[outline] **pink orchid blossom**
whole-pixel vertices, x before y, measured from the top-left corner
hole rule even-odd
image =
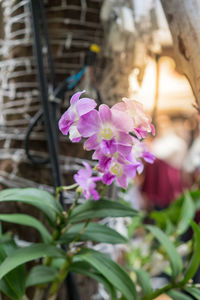
[[[88,163],[84,162],[83,163],[84,167],[85,165],[85,169],[80,169],[77,174],[74,175],[74,180],[78,183],[80,187],[83,191],[83,193],[86,199],[94,198],[94,200],[98,200],[100,197],[96,189],[96,182],[101,180],[101,177],[92,177],[92,170]]]
[[[69,137],[72,142],[79,142],[81,139],[81,135],[78,130],[77,127],[78,122],[81,116],[82,116],[95,108],[97,104],[96,103],[93,99],[87,98],[83,98],[79,99],[81,94],[85,92],[86,91],[81,91],[83,92],[78,92],[73,95],[70,101],[70,106],[67,110],[62,116],[59,122],[59,128],[64,135],[67,135],[69,132]]]
[[[114,156],[107,165],[107,172],[105,169],[105,172],[102,178],[102,182],[105,184],[109,185],[116,179],[119,185],[124,188],[127,188],[128,184],[128,178],[129,178],[133,179],[136,175],[137,167],[138,169],[139,164],[138,162],[132,163],[131,163],[127,160],[120,156],[116,158]]]
[[[133,138],[133,143],[132,150],[127,157],[128,160],[133,163],[133,164],[137,162],[139,164],[137,170],[138,173],[141,174],[144,168],[144,166],[141,160],[142,159],[147,162],[151,164],[154,162],[155,158],[155,156],[150,152],[149,151],[147,146],[146,143],[142,142],[135,138]]]
[[[118,115],[116,113],[112,113],[111,109],[107,105],[103,104],[99,106],[99,111],[93,110],[86,114],[80,117],[78,125],[78,130],[83,137],[88,138],[84,145],[84,148],[89,151],[92,150],[96,150],[100,146],[103,151],[113,151],[111,148],[115,147],[117,143],[121,145],[131,145],[131,137],[128,133],[132,127],[132,121],[130,117],[125,113],[120,111]]]
[[[89,151],[94,150],[92,159],[97,161],[96,169],[102,174],[100,178],[92,176],[92,170],[88,163],[82,163],[86,167],[80,170],[74,175],[74,179],[79,185],[83,192],[84,196],[88,199],[92,197],[97,201],[100,197],[96,189],[96,182],[100,181],[109,186],[115,179],[121,187],[126,188],[128,184],[128,178],[133,179],[137,173],[141,173],[144,167],[143,162],[153,163],[155,156],[149,152],[146,144],[138,140],[145,137],[150,131],[154,136],[155,132],[154,126],[151,123],[151,118],[145,114],[142,104],[136,101],[125,98],[121,99],[124,101],[113,106],[111,109],[105,104],[100,105],[99,110],[94,109],[97,104],[93,99],[85,98],[78,99],[84,91],[73,95],[70,101],[70,106],[60,119],[59,123],[59,127],[63,134],[68,134],[72,142],[78,142],[83,137],[87,139],[84,144],[84,148]],[[130,133],[135,133],[137,138],[133,137]]]
[[[146,134],[151,132],[154,136],[155,134],[155,129],[151,122],[152,121],[150,117],[144,112],[143,105],[137,101],[126,98],[122,98],[123,102],[118,103],[113,106],[112,109],[115,113],[119,111],[122,112],[126,112],[133,121],[133,126],[131,131],[135,133],[138,138],[144,138],[148,135]]]

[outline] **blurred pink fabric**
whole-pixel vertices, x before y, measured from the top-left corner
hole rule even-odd
[[[145,176],[144,181],[141,187],[141,191],[145,194],[148,203],[155,208],[161,209],[166,207],[179,195],[180,195],[186,185],[182,180],[180,170],[157,158],[153,164],[146,164],[145,169]]]

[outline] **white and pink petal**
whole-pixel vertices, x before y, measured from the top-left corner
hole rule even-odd
[[[89,112],[88,113],[81,116],[77,126],[80,133],[83,137],[89,137],[95,134],[99,131],[100,126],[100,122],[99,113],[95,110],[93,110]]]
[[[82,98],[77,102],[76,107],[76,109],[78,113],[79,116],[81,116],[89,112],[94,109],[97,105],[97,104],[93,99],[87,98]]]

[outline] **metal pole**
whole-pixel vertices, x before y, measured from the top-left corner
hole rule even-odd
[[[45,131],[47,135],[48,150],[49,150],[54,186],[54,188],[61,186],[61,178],[59,166],[58,151],[58,139],[56,121],[56,110],[55,103],[49,102],[48,91],[48,87],[45,73],[44,69],[42,48],[42,44],[40,36],[40,27],[38,17],[41,9],[41,5],[40,0],[30,0],[30,5],[32,16],[33,31],[34,47],[39,85],[41,101],[43,109],[44,121],[45,127]],[[73,274],[69,273],[66,282],[68,292],[69,300],[80,300],[75,278]],[[61,203],[64,207],[63,199],[61,195]],[[52,69],[52,63],[50,67]]]

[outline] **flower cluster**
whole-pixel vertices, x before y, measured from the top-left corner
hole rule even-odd
[[[139,102],[125,98],[121,99],[124,101],[115,105],[111,108],[104,104],[100,105],[98,111],[96,108],[97,104],[93,99],[87,98],[80,98],[83,91],[73,95],[70,101],[70,106],[67,111],[63,114],[59,122],[59,128],[64,135],[69,134],[69,137],[72,142],[79,142],[81,138],[85,138],[84,148],[89,151],[94,150],[92,158],[97,161],[96,169],[101,173],[101,177],[92,177],[92,170],[88,164],[84,164],[85,168],[79,171],[74,177],[75,181],[83,188],[85,197],[88,198],[92,197],[98,201],[99,196],[96,190],[96,182],[101,180],[104,184],[109,185],[116,179],[121,187],[126,188],[128,184],[128,178],[134,178],[137,173],[141,173],[143,169],[143,160],[149,163],[153,163],[155,157],[149,152],[145,143],[141,141],[150,131],[154,136],[155,132],[154,126],[151,123],[151,118],[145,114],[142,106]]]

